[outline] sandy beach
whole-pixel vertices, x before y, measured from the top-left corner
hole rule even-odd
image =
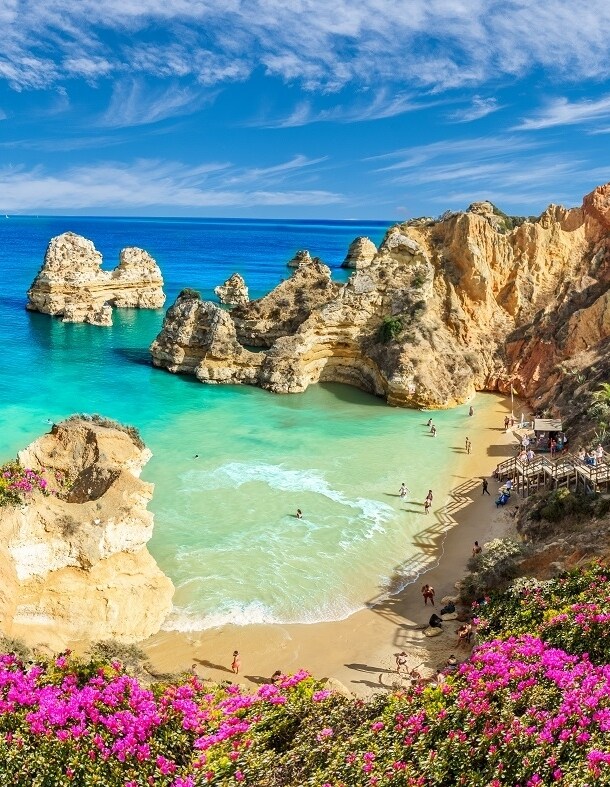
[[[422,530],[418,533],[416,547],[434,560],[414,582],[395,595],[364,600],[366,607],[342,621],[309,624],[231,626],[190,633],[160,632],[142,644],[155,670],[161,672],[189,671],[194,664],[198,675],[215,680],[233,679],[230,667],[234,649],[241,653],[242,669],[235,681],[253,686],[268,681],[274,671],[293,672],[303,667],[317,677],[337,679],[351,692],[361,696],[392,686],[396,681],[394,653],[404,650],[408,653],[410,667],[418,667],[423,674],[431,674],[455,649],[455,625],[453,621],[445,624],[443,634],[433,638],[424,637],[422,630],[433,610],[422,601],[421,586],[427,582],[436,589],[436,612],[442,606],[440,602],[445,595],[455,595],[455,583],[464,573],[475,539],[483,544],[494,538],[514,534],[514,511],[519,501],[515,495],[505,508],[496,508],[494,501],[499,484],[491,477],[496,465],[505,458],[514,454],[515,435],[503,429],[504,416],[510,413],[510,400],[498,397],[496,407],[480,414],[475,411],[463,432],[472,442],[472,454],[466,454],[463,443],[453,447],[456,456],[449,500],[439,508],[433,506],[430,516],[422,513]],[[482,494],[482,477],[488,477],[491,496]],[[468,654],[459,650],[456,654],[462,661]]]

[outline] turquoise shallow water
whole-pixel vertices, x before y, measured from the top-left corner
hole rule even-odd
[[[159,329],[164,312],[115,311],[115,325],[109,329],[67,324],[24,311],[25,292],[40,265],[48,238],[68,228],[92,238],[113,266],[122,245],[143,245],[159,260],[165,274],[170,304],[181,286],[194,286],[206,293],[234,270],[240,270],[259,295],[286,275],[285,260],[304,245],[336,267],[354,235],[367,233],[378,243],[385,229],[379,225],[323,224],[276,222],[145,221],[47,218],[7,220],[0,225],[0,269],[4,283],[0,306],[0,324],[5,345],[0,386],[0,455],[6,460],[47,428],[47,419],[58,420],[73,412],[97,412],[137,426],[154,454],[142,477],[155,483],[155,533],[149,549],[176,586],[175,611],[166,625],[184,630],[205,628],[227,622],[312,621],[343,618],[391,584],[393,590],[418,572],[429,557],[414,543],[435,519],[423,515],[421,505],[429,487],[435,489],[435,508],[441,505],[453,479],[454,448],[462,446],[468,418],[466,407],[433,415],[440,434],[432,439],[426,429],[427,414],[389,408],[380,400],[340,385],[315,386],[302,395],[276,396],[254,388],[206,386],[150,367],[147,348]],[[413,493],[405,503],[396,495],[403,480]],[[494,398],[481,396],[476,407],[493,407]],[[303,520],[294,517],[297,507],[303,510]]]

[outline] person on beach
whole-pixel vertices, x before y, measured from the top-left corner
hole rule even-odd
[[[433,497],[433,493],[431,489],[429,489],[427,495],[426,499],[430,501],[430,503],[432,503]]]
[[[472,552],[473,557],[482,552],[482,548],[479,544],[477,540],[475,540]]]
[[[471,635],[471,626],[467,623],[463,623],[460,627],[456,632],[457,636],[456,648],[464,647],[465,648],[467,647],[470,641]]]
[[[430,417],[427,423],[427,427],[429,428],[431,427],[433,423],[433,419],[431,418]]]
[[[424,512],[426,515],[430,513],[429,512],[431,505],[431,499],[430,501],[427,497],[426,500],[424,502]]]
[[[451,673],[455,673],[459,667],[459,663],[457,659],[454,654],[451,654],[447,660],[445,668],[445,672]]]
[[[471,451],[472,444],[469,438],[466,438],[466,451],[468,455],[469,453],[470,455]]]
[[[399,490],[399,495],[401,498],[405,498],[406,494],[411,492],[403,481]]]
[[[434,423],[431,427],[430,432],[434,438],[435,436],[436,438],[437,431],[436,426],[435,428]]]
[[[490,493],[488,489],[488,482],[486,478],[482,478],[482,495],[486,494],[490,495]]]
[[[274,685],[280,682],[280,681],[282,677],[282,673],[280,670],[276,670],[272,675],[270,681],[270,683]]]
[[[510,421],[510,419],[507,415],[504,420],[504,427],[505,431],[508,430]]]
[[[430,628],[437,628],[441,629],[443,623],[442,618],[435,613],[433,613],[430,618],[428,624]]]
[[[455,608],[455,603],[453,601],[449,601],[440,611],[441,616],[447,614],[451,614],[455,613],[456,607]]]
[[[297,519],[302,519],[302,513],[301,509],[297,509],[296,516]]]
[[[474,410],[472,406],[470,406],[469,411],[469,416],[473,416],[474,414]]]
[[[434,588],[430,585],[426,583],[422,588],[421,592],[426,606],[429,599],[434,607],[435,605],[434,599],[435,593]]]
[[[408,658],[406,652],[402,650],[402,652],[395,654],[396,668],[396,672],[400,675],[407,671],[407,666]]]
[[[233,660],[231,665],[231,669],[234,674],[239,674],[239,671],[241,664],[239,653],[236,649],[233,653]]]

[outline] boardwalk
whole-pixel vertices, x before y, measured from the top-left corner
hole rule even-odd
[[[605,460],[600,462],[594,467],[587,464],[575,456],[567,454],[552,460],[544,456],[538,455],[531,461],[522,461],[515,457],[502,462],[497,469],[498,480],[512,479],[514,488],[523,498],[542,489],[554,489],[567,488],[574,491],[589,493],[610,491],[610,465]]]

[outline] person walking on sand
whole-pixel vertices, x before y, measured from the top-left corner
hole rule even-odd
[[[434,598],[435,592],[434,588],[430,585],[426,583],[421,590],[426,607],[429,599],[431,602],[432,606],[435,606]]]
[[[401,498],[405,498],[407,494],[407,493],[411,493],[409,489],[403,481],[399,490],[399,495]]]
[[[430,513],[429,512],[431,506],[431,502],[427,497],[426,500],[424,502],[424,512],[426,515]]]
[[[472,406],[470,406],[469,411],[469,416],[473,416],[474,414],[474,410]]]
[[[430,432],[434,438],[435,436],[436,438],[437,430],[434,424],[431,427]]]
[[[404,650],[402,652],[395,654],[396,668],[396,672],[400,675],[407,670],[408,659],[407,654]]]
[[[475,540],[472,552],[473,557],[482,552],[482,548],[479,544],[477,540]]]
[[[431,418],[430,417],[427,423],[427,427],[429,428],[431,427],[433,423],[433,419]]]
[[[490,495],[490,493],[488,489],[488,482],[486,478],[482,478],[482,495],[486,494]]]
[[[239,674],[239,671],[241,664],[239,653],[236,649],[233,653],[233,660],[231,665],[231,669],[234,674]]]
[[[433,497],[433,493],[431,489],[429,489],[427,495],[426,500],[429,500],[431,504],[432,503]]]
[[[466,448],[467,454],[470,454],[471,452],[472,444],[469,438],[466,438]]]
[[[297,519],[302,519],[302,513],[301,509],[297,509],[296,516]]]

